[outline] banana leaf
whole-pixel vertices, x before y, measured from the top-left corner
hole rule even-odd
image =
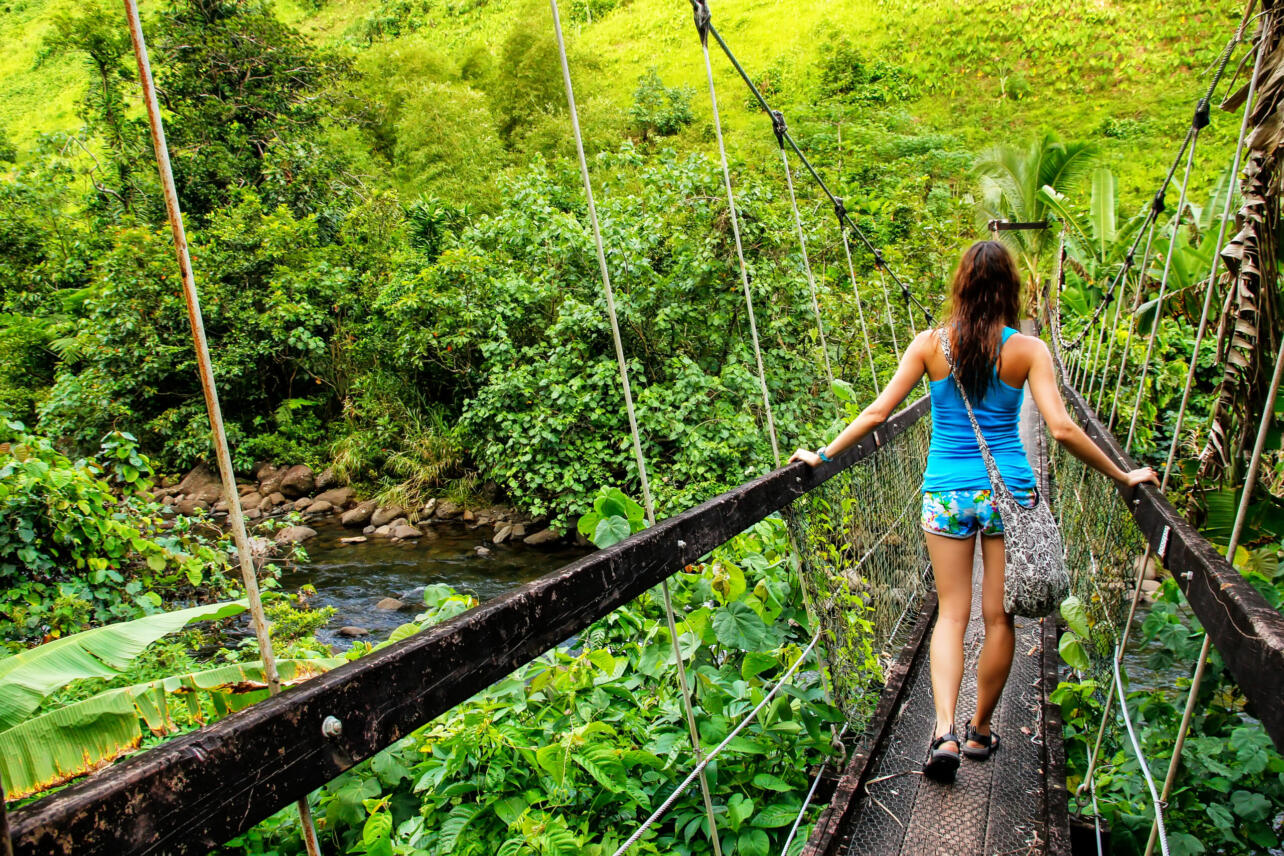
[[[217,719],[248,706],[268,696],[261,661],[228,665],[193,673],[162,678],[132,686],[110,689],[82,701],[39,715],[0,733],[0,772],[7,798],[27,797],[103,766],[138,747],[146,733],[165,734],[176,731],[171,704],[182,703],[199,723],[207,719],[199,696],[209,695]],[[342,657],[278,661],[278,671],[283,685],[297,684],[348,661]]]
[[[151,616],[98,628],[67,636],[0,660],[0,732],[12,728],[37,709],[49,694],[76,680],[86,678],[112,678],[121,673],[148,645],[194,621],[221,619],[244,612],[248,604],[242,600],[200,606]]]

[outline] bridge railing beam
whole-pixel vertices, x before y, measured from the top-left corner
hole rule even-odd
[[[1119,488],[1152,552],[1171,573],[1209,637],[1277,748],[1284,750],[1284,683],[1273,678],[1284,674],[1284,617],[1224,558],[1214,545],[1197,532],[1155,486],[1143,485],[1136,488]],[[1126,471],[1137,466],[1077,391],[1066,386],[1064,396],[1078,415],[1085,431],[1104,452]]]
[[[447,621],[111,768],[10,814],[14,846],[18,855],[63,854],[118,856],[203,853],[240,833],[494,683],[832,477],[853,466],[902,433],[929,411],[926,398],[911,404],[860,443],[814,470],[801,462],[779,469]]]

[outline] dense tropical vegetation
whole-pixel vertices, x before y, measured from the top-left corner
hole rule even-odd
[[[410,507],[444,494],[466,499],[496,490],[527,513],[605,544],[642,525],[635,505],[600,486],[638,487],[547,9],[528,1],[163,0],[143,11],[236,466],[301,461]],[[128,39],[114,3],[19,0],[0,18],[0,630],[11,656],[0,662],[0,745],[62,740],[60,771],[3,769],[10,795],[25,796],[96,764],[237,709],[264,694],[256,644],[240,637],[228,538],[181,516],[172,524],[149,488],[210,458],[208,429]],[[1070,331],[1092,313],[1132,241],[1211,62],[1238,20],[1238,2],[1191,10],[1145,0],[1091,4],[895,0],[843,3],[725,5],[718,24],[866,232],[925,305],[938,310],[952,259],[990,217],[1052,221],[1066,233],[1071,260],[1063,302]],[[572,65],[659,513],[672,514],[762,471],[771,462],[699,54],[686,9],[653,0],[578,0],[565,6]],[[667,632],[653,597],[643,597],[315,794],[325,840],[343,853],[608,853],[680,778],[687,752]],[[770,124],[721,66],[718,81],[774,414],[785,445],[816,440],[844,410],[828,387]],[[709,745],[791,664],[811,633],[779,520],[760,524],[675,580]],[[1204,134],[1188,207],[1163,221],[1137,303],[1134,365],[1157,324],[1157,359],[1137,416],[1139,453],[1162,463],[1188,365],[1196,363],[1192,413],[1209,414],[1225,396],[1225,346],[1192,347],[1237,129],[1219,115]],[[1278,841],[1284,764],[1254,725],[1233,680],[1215,659],[1191,757],[1199,782],[1173,800],[1174,852],[1264,853]],[[808,785],[799,758],[824,762],[836,718],[814,676],[783,693],[711,771],[726,853],[778,853]],[[877,379],[886,380],[916,318],[884,290],[871,253],[854,244],[853,284],[827,201],[799,182],[831,360],[845,400],[873,393],[863,340],[868,334]],[[1177,475],[1173,496],[1215,541],[1226,542],[1245,457],[1244,414],[1264,398],[1260,371],[1222,406],[1219,465],[1196,492],[1194,464]],[[1274,442],[1239,566],[1278,608],[1284,460]],[[278,654],[299,679],[337,662],[312,635],[329,615],[273,587],[275,563],[307,558],[286,553],[263,567]],[[1168,580],[1142,628],[1168,666],[1190,662],[1202,636]],[[1149,816],[1124,754],[1097,794],[1123,848],[1144,846]],[[637,852],[711,853],[696,789]],[[1100,688],[1074,678],[1061,687],[1073,773],[1081,775]],[[1181,704],[1171,687],[1132,693],[1151,757],[1165,757]],[[302,848],[288,810],[227,845],[228,852],[291,853]],[[1011,236],[1032,290],[1049,276],[1057,244],[1053,232]],[[402,637],[469,608],[471,596],[433,587]],[[92,672],[31,666],[60,650],[93,650],[111,666]],[[98,733],[56,732],[58,710],[100,711]],[[1178,442],[1191,462],[1210,441],[1208,426],[1192,418]],[[1158,318],[1152,300],[1171,243],[1171,298]],[[34,672],[44,681],[14,709],[5,699]],[[1133,306],[1114,325],[1122,348]]]

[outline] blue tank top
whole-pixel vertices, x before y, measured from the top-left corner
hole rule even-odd
[[[991,489],[991,483],[961,396],[953,378],[949,375],[930,383],[932,434],[922,492],[959,490],[977,491]],[[972,402],[975,415],[1007,486],[1013,490],[1036,488],[1036,482],[1019,434],[1019,419],[1024,391],[1001,381],[995,367],[992,380],[983,399]],[[1002,334],[1000,349],[1017,330],[1006,326]]]

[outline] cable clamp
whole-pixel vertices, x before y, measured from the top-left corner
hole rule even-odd
[[[834,211],[836,216],[839,221],[841,226],[846,218],[847,217],[847,213],[843,199],[839,197],[834,197]]]
[[[1158,550],[1156,552],[1160,559],[1166,561],[1166,555],[1171,531],[1170,526],[1165,525],[1162,533]]]
[[[876,268],[886,268],[886,263],[881,251],[875,249],[874,256],[874,261]]]
[[[1192,128],[1196,131],[1200,130],[1205,127],[1210,123],[1210,105],[1207,98],[1201,98],[1197,104],[1192,121]]]
[[[1157,216],[1165,210],[1165,198],[1163,188],[1162,190],[1157,191],[1152,201],[1152,211]]]
[[[690,0],[693,10],[693,14],[694,22],[700,37],[702,45],[707,46],[709,30],[711,25],[711,13],[707,4],[706,0]]]
[[[770,114],[772,121],[773,131],[781,148],[784,148],[785,135],[787,134],[787,124],[782,112],[774,109]]]

